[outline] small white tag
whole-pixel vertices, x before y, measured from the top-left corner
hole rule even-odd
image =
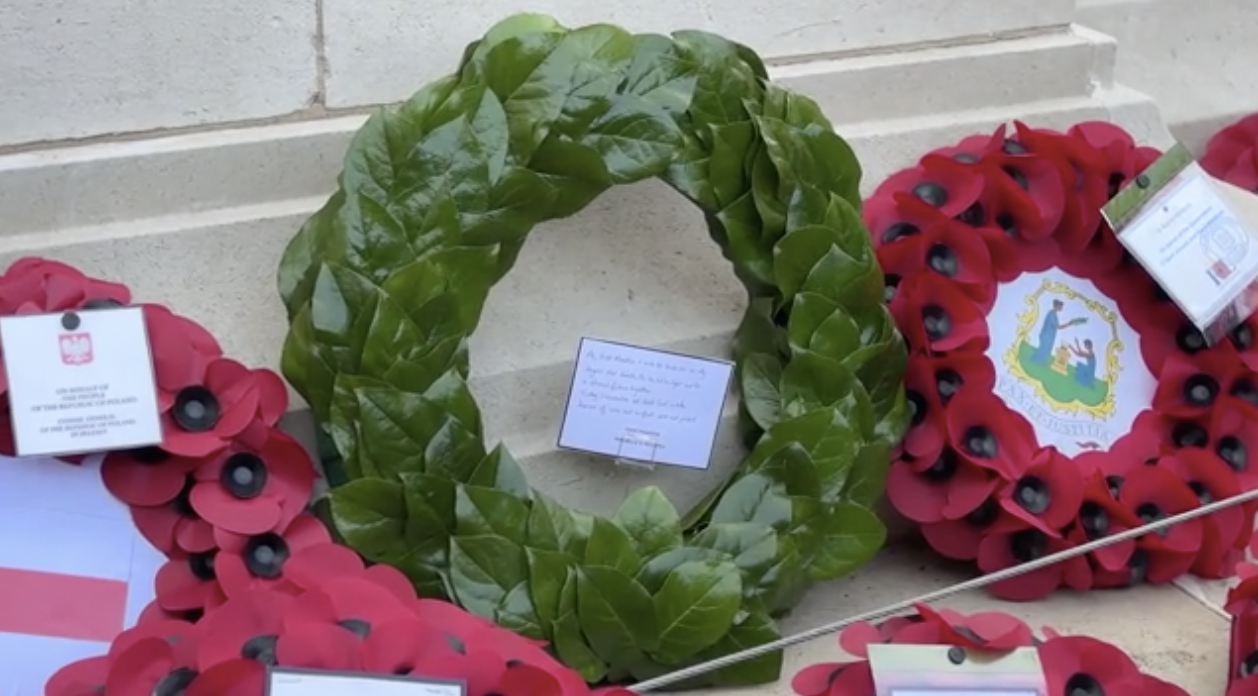
[[[448,680],[428,680],[416,677],[380,676],[339,672],[325,672],[271,667],[269,671],[265,696],[344,696],[349,693],[358,696],[465,696],[466,688],[463,682]]]
[[[159,445],[163,438],[151,353],[142,308],[126,308],[0,317],[0,343],[6,376],[16,451],[19,456],[76,454]]]
[[[1197,326],[1208,326],[1234,303],[1258,276],[1258,240],[1227,203],[1216,186],[1196,163],[1190,163],[1137,211],[1119,232],[1120,241]]]
[[[734,366],[726,361],[682,355],[588,338],[582,338],[558,442],[559,447],[605,455],[621,461],[633,461],[698,469],[708,469]]]

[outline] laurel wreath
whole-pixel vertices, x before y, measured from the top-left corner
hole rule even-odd
[[[343,540],[370,560],[401,568],[428,595],[445,597],[522,635],[548,641],[559,658],[592,682],[650,677],[777,638],[774,620],[793,607],[809,584],[842,576],[867,561],[885,541],[885,528],[868,507],[881,495],[890,449],[906,429],[908,413],[901,384],[907,353],[883,302],[884,282],[859,215],[859,164],[813,101],[769,84],[764,66],[752,50],[712,34],[634,35],[609,24],[567,30],[548,17],[523,14],[503,21],[467,49],[456,73],[422,88],[411,100],[373,115],[352,142],[335,195],[303,227],[283,256],[278,279],[291,324],[283,355],[283,372],[308,403],[343,463],[344,480],[331,480],[330,517]],[[712,236],[749,292],[749,305],[733,345],[750,453],[732,477],[683,518],[657,487],[639,489],[608,519],[565,508],[527,484],[517,463],[502,445],[486,452],[479,409],[468,387],[468,343],[491,287],[510,270],[530,230],[541,222],[574,214],[610,186],[659,177],[702,209]],[[711,674],[703,684],[748,684],[777,679],[782,656],[774,654]]]

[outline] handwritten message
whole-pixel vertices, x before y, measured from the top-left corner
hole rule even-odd
[[[581,342],[558,446],[629,459],[694,468],[707,468],[730,381],[733,366],[727,362],[681,355],[587,338]]]

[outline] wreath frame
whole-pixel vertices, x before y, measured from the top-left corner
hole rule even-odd
[[[891,507],[916,524],[932,549],[952,560],[976,562],[982,572],[991,572],[1258,487],[1252,453],[1258,452],[1258,345],[1258,321],[1251,317],[1216,346],[1207,347],[1203,336],[1125,250],[1098,213],[1104,204],[1161,155],[1113,124],[1089,121],[1060,132],[1016,124],[1016,133],[1001,126],[990,136],[977,135],[924,155],[917,166],[889,177],[866,203],[864,215],[889,278],[888,301],[911,345],[906,385],[916,414],[888,478]],[[1071,457],[1038,442],[1030,422],[994,393],[995,373],[985,316],[995,302],[995,285],[1054,268],[1095,284],[1139,337],[1139,355],[1158,384],[1150,405],[1136,416],[1131,429],[1104,450],[1086,451]],[[1214,515],[991,586],[991,593],[1008,600],[1034,600],[1065,586],[1078,591],[1173,580],[1188,572],[1209,578],[1229,577],[1252,536],[1252,505]],[[922,313],[932,304],[941,305],[961,338],[941,346]],[[999,457],[976,450],[966,438],[979,431],[999,446]],[[929,255],[947,246],[954,266],[932,266]],[[1112,354],[1109,374],[1118,374]]]
[[[644,679],[778,637],[773,619],[791,609],[810,583],[842,576],[868,560],[885,541],[885,526],[869,508],[881,495],[889,454],[908,423],[902,380],[905,348],[881,300],[883,280],[859,216],[859,164],[813,101],[771,85],[761,60],[747,47],[701,31],[635,35],[607,24],[568,30],[547,16],[519,15],[502,21],[468,47],[455,74],[426,86],[399,108],[376,112],[354,138],[335,194],[290,243],[280,264],[279,285],[291,321],[281,366],[290,383],[305,397],[344,470],[329,494],[330,520],[346,543],[369,559],[401,567],[426,596],[446,597],[525,636],[550,642],[559,658],[592,682]],[[608,520],[566,509],[527,485],[519,465],[502,445],[485,452],[479,410],[469,390],[467,345],[491,286],[510,269],[529,231],[541,222],[574,214],[609,186],[659,177],[703,210],[709,231],[749,293],[749,306],[735,337],[733,353],[743,398],[740,420],[752,451],[734,476],[683,518],[656,487],[638,490]],[[753,684],[778,678],[781,656],[774,654],[709,675],[703,684]]]

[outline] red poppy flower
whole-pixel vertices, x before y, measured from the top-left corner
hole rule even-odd
[[[1203,519],[1203,537],[1200,552],[1191,570],[1199,576],[1217,578],[1231,576],[1237,551],[1248,542],[1252,527],[1246,523],[1246,512],[1241,505],[1221,510]],[[1186,449],[1161,459],[1158,464],[1167,469],[1184,481],[1197,497],[1200,504],[1204,505],[1241,494],[1240,485],[1233,473],[1220,458],[1202,450]]]
[[[155,547],[167,555],[204,553],[217,547],[213,527],[197,514],[189,502],[189,494],[196,481],[190,476],[185,476],[184,483],[178,495],[167,504],[151,507],[131,506],[130,511],[137,529]]]
[[[1225,696],[1258,696],[1258,677],[1249,677],[1251,678],[1242,679],[1232,682],[1228,687]]]
[[[158,637],[148,637],[130,644],[126,648],[111,653],[105,683],[105,694],[172,694],[185,692],[197,675],[194,663],[188,659],[194,652],[189,644],[194,638],[190,635],[174,642]]]
[[[903,280],[889,307],[911,350],[945,352],[964,349],[983,350],[990,344],[986,319],[977,305],[956,285],[938,274],[928,273]]]
[[[910,193],[950,218],[960,215],[977,201],[985,185],[984,177],[979,171],[950,157],[928,154],[922,158],[918,166],[893,175],[883,182],[874,193],[872,198],[899,193]]]
[[[1248,191],[1258,191],[1258,114],[1252,114],[1225,128],[1213,136],[1208,142],[1205,154],[1200,161],[1202,168],[1208,173],[1216,178]]]
[[[1160,463],[1134,469],[1122,483],[1118,495],[1119,501],[1146,525],[1198,507],[1198,496],[1177,476]],[[1204,534],[1204,524],[1201,519],[1194,519],[1145,535],[1138,540],[1137,547],[1135,570],[1143,573],[1141,579],[1154,583],[1166,583],[1185,573],[1194,562],[1202,546]]]
[[[321,521],[312,515],[304,514],[294,519],[287,528],[256,535],[237,535],[217,528],[213,535],[220,549],[214,560],[215,575],[226,596],[230,598],[251,589],[270,588],[285,582],[283,575],[284,567],[291,556],[307,548],[331,542],[331,536]]]
[[[1168,415],[1192,417],[1203,414],[1212,408],[1228,387],[1241,376],[1245,368],[1234,352],[1221,350],[1202,351],[1193,357],[1180,353],[1175,353],[1168,356],[1159,374],[1159,383],[1153,399],[1153,407]]]
[[[999,479],[990,471],[961,458],[950,448],[944,448],[935,460],[919,471],[917,463],[895,462],[889,470],[886,485],[888,498],[894,508],[904,517],[920,524],[926,524],[961,519],[978,508],[1000,483]]]
[[[176,315],[164,306],[146,304],[141,306],[144,312],[146,327],[154,363],[155,380],[159,390],[159,401],[164,411],[173,405],[177,393],[184,388],[197,384],[203,377],[209,364],[223,355],[221,348],[211,334],[198,324],[186,318]]]
[[[927,459],[926,466],[938,457],[946,442],[946,426],[945,407],[963,387],[989,392],[995,385],[995,371],[990,362],[984,355],[975,353],[953,353],[935,357],[916,355],[910,356],[906,377],[906,395],[912,411],[910,428],[903,443],[903,451],[917,460]]]
[[[880,194],[876,194],[865,202],[862,209],[862,218],[871,235],[875,249],[913,238],[924,230],[951,219],[938,209],[925,204],[906,207],[902,205],[906,198],[898,191],[888,190]],[[910,200],[921,200],[910,196]]]
[[[999,491],[999,499],[1003,508],[1010,514],[1050,536],[1060,536],[1060,530],[1076,517],[1083,501],[1084,483],[1082,475],[1072,459],[1060,454],[1054,447],[1047,447],[1038,451],[1017,479],[1009,482]]]
[[[112,451],[107,453],[102,463],[101,472],[103,483],[112,495],[130,505],[148,507],[166,505],[175,500],[185,488],[188,478],[205,460],[197,458],[177,457],[157,447],[147,447],[142,449]]]
[[[103,692],[109,668],[109,659],[105,655],[73,662],[63,667],[51,676],[45,685],[44,696],[97,696]]]
[[[172,557],[159,569],[155,579],[156,601],[163,610],[176,613],[205,608],[208,604],[220,602],[222,598],[221,591],[216,579],[213,563],[218,550],[211,550],[203,553],[193,554],[186,557]]]
[[[963,223],[952,220],[945,220],[926,228],[920,233],[899,243],[879,246],[878,259],[885,273],[901,278],[915,276],[922,273],[937,273],[955,283],[985,311],[989,310],[995,298],[995,287],[988,247]],[[915,205],[925,206],[921,201],[907,200],[902,208],[907,209]]]
[[[72,309],[91,309],[128,304],[131,300],[130,293],[125,286],[89,278],[78,270],[61,262],[35,257],[27,257],[14,262],[0,278],[0,314],[14,314],[62,311]]]
[[[1054,637],[1040,645],[1038,651],[1047,681],[1048,693],[1055,695],[1068,695],[1078,693],[1094,693],[1109,696],[1142,696],[1145,692],[1141,690],[1143,678],[1139,668],[1126,653],[1110,644],[1083,636]]]
[[[1083,482],[1083,495],[1073,529],[1067,538],[1073,544],[1082,544],[1118,534],[1140,526],[1142,522],[1136,515],[1117,501],[1115,494],[1124,480],[1119,476],[1107,476],[1102,471],[1098,470],[1085,475]],[[1136,549],[1136,543],[1133,539],[1110,544],[1089,554],[1100,570],[1115,573],[1122,572],[1127,566]]]
[[[305,448],[294,439],[276,428],[269,428],[262,445],[255,449],[239,444],[228,448],[208,464],[197,469],[194,475],[198,482],[190,492],[190,504],[206,521],[227,531],[243,535],[258,534],[287,526],[308,504],[313,491],[316,474]]]
[[[1230,331],[1228,336],[1229,342],[1249,371],[1258,370],[1258,315],[1252,315]]]
[[[999,612],[982,612],[966,615],[950,610],[936,610],[924,604],[918,604],[915,608],[925,622],[938,624],[943,629],[942,640],[946,644],[979,650],[1002,651],[1031,646],[1035,643],[1033,632],[1025,623],[1013,616]]]
[[[262,696],[266,687],[266,671],[264,665],[256,660],[240,658],[215,664],[202,671],[187,689],[183,696]]]
[[[1015,531],[995,533],[984,538],[980,544],[977,560],[980,569],[985,573],[992,573],[1036,560],[1066,550],[1072,546],[1068,541],[1050,536],[1033,526]],[[1045,597],[1064,584],[1072,589],[1079,591],[1090,589],[1092,585],[1092,572],[1085,558],[1077,557],[1032,571],[993,584],[988,588],[995,597],[1011,601],[1031,601]]]
[[[184,387],[175,394],[174,402],[163,415],[164,449],[178,455],[197,457],[209,456],[224,449],[231,439],[241,434],[261,413],[265,403],[271,411],[284,400],[277,396],[286,389],[275,374],[267,370],[251,370],[233,360],[220,358],[208,363],[202,381]],[[267,416],[279,417],[280,413],[267,412]]]
[[[1214,409],[1209,422],[1208,433],[1210,440],[1210,448],[1231,470],[1236,476],[1242,490],[1251,490],[1258,486],[1258,466],[1253,465],[1249,452],[1258,452],[1258,412],[1231,400],[1225,400]]]
[[[369,637],[374,627],[381,626],[408,615],[407,606],[387,590],[360,578],[331,578],[317,589],[298,596],[283,617],[283,627],[276,643],[276,656],[279,663],[288,666],[341,670],[362,670],[364,657],[364,640]]]
[[[991,496],[970,513],[960,519],[921,525],[920,530],[923,537],[934,550],[946,558],[963,561],[977,560],[979,547],[983,538],[992,533],[1020,528],[1020,522],[1003,510],[995,496]]]
[[[1108,199],[1104,156],[1086,142],[1051,130],[1031,128],[1016,121],[1017,141],[1035,154],[1047,157],[1058,165],[1065,193],[1062,219],[1054,238],[1066,254],[1078,253],[1088,245],[1101,223],[1100,210]]]
[[[953,399],[948,408],[947,421],[949,443],[962,458],[976,465],[995,471],[1007,480],[1017,480],[1030,464],[1034,451],[1034,433],[1029,423],[1021,416],[1009,410],[994,393],[975,390],[962,390]]]
[[[1031,242],[1047,240],[1056,230],[1065,210],[1065,193],[1060,169],[1050,158],[1032,153],[1014,139],[1017,147],[990,154],[982,160],[987,170],[988,188],[996,191],[999,204],[994,210],[1012,217],[1018,228],[1018,237]]]
[[[207,672],[212,666],[244,656],[261,664],[275,664],[276,644],[283,628],[283,620],[295,600],[291,595],[273,590],[247,590],[228,600],[207,615],[199,625],[201,636],[195,662],[201,671]]]

